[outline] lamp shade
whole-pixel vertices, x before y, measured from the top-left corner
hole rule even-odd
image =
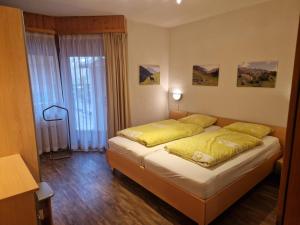
[[[175,90],[172,92],[172,96],[175,101],[180,101],[182,97],[182,92],[179,90]]]

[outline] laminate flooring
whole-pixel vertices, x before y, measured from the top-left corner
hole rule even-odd
[[[43,180],[48,182],[55,192],[55,195],[52,200],[52,205],[54,225],[165,225],[196,225],[196,223],[131,180],[124,175],[118,172],[113,174],[106,161],[105,154],[97,152],[74,152],[71,158],[56,160],[51,160],[46,156],[41,156],[41,171]],[[268,177],[215,220],[211,225],[274,225],[276,218],[276,208],[279,183],[278,179],[273,175]]]

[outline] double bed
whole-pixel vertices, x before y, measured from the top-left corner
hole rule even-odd
[[[164,149],[164,147],[167,143],[162,144],[154,146],[155,147],[147,147],[137,142],[131,140],[124,137],[118,136],[117,136],[110,139],[109,140],[109,149],[110,151],[114,151],[124,156],[125,158],[130,160],[140,165],[140,166],[144,166],[144,160],[146,156],[151,154],[155,152],[156,151]],[[206,128],[205,127],[204,132],[214,131],[220,129],[220,127],[218,126],[213,125]]]
[[[143,145],[123,137],[118,136],[109,140],[109,149],[107,152],[107,159],[112,169],[116,169],[135,181],[195,221],[200,225],[204,225],[208,224],[254,186],[271,173],[275,162],[281,155],[284,142],[285,129],[278,127],[272,127],[273,131],[272,136],[267,136],[263,138],[263,144],[238,155],[232,159],[209,168],[205,168],[165,151],[164,147],[167,143],[148,148]],[[235,121],[230,119],[218,118],[217,124],[206,128],[204,132],[210,132]],[[179,119],[187,114],[170,113],[170,119]]]

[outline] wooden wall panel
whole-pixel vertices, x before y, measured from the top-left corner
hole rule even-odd
[[[75,16],[71,17],[58,17],[35,14],[24,12],[24,18],[26,30],[36,32],[52,33],[67,34],[92,34],[110,32],[126,32],[126,21],[125,17],[120,15],[112,16],[83,16],[79,17]]]
[[[29,13],[24,13],[24,22],[26,29],[28,29],[30,31],[34,31],[38,32],[40,31],[50,33],[55,33],[55,19],[54,17],[37,14]]]
[[[126,32],[126,24],[124,16],[88,16],[86,17],[57,17],[56,20],[56,29],[57,33],[62,34],[84,34],[89,33],[91,34],[109,32]]]
[[[0,11],[0,157],[18,153],[20,153],[37,182],[39,179],[39,170],[35,132],[32,102],[26,52],[24,38],[23,20],[22,11],[12,8],[0,6]]]

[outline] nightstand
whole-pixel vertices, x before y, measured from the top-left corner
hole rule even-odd
[[[280,175],[281,173],[281,172],[283,165],[283,157],[282,157],[276,161],[275,168],[274,169],[276,174]]]

